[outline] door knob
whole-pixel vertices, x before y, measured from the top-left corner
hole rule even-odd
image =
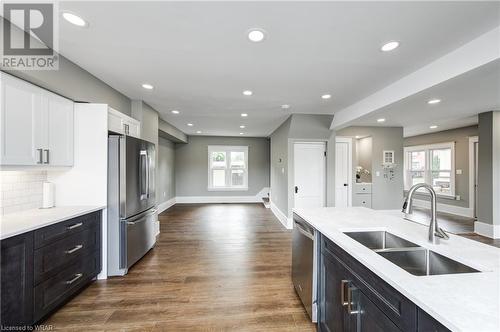
[[[295,193],[298,193],[298,188],[299,187],[295,186]]]
[[[346,187],[349,185],[346,183],[342,184]]]

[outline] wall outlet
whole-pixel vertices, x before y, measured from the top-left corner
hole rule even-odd
[[[377,172],[375,173],[378,178],[380,176],[380,172],[379,171],[375,171]]]
[[[462,175],[462,169],[457,169],[456,172],[457,175]]]
[[[166,192],[164,190],[163,195],[163,197],[166,197]]]
[[[460,195],[456,195],[455,199],[456,197],[456,200],[460,200],[461,198],[461,196]]]

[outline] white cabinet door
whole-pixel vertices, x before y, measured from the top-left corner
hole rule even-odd
[[[137,121],[129,120],[125,120],[124,123],[124,131],[126,135],[131,136],[138,138],[140,138],[140,123]]]
[[[0,130],[0,141],[1,149],[0,164],[5,165],[36,165],[42,163],[41,154],[43,147],[43,138],[42,94],[40,89],[28,83],[5,74],[1,74],[0,82],[1,86],[0,105],[1,103]]]
[[[44,163],[53,166],[73,166],[74,142],[74,104],[72,101],[51,93],[47,93],[44,97],[46,104],[48,142],[44,150]]]
[[[123,121],[120,115],[116,113],[118,111],[113,111],[109,110],[108,113],[108,130],[116,133],[123,134]]]

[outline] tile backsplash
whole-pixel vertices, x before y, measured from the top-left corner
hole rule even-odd
[[[47,181],[47,171],[0,171],[0,215],[41,207],[43,195],[43,182]]]

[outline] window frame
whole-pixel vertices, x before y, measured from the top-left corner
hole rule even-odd
[[[437,193],[439,197],[454,198],[456,197],[456,187],[455,176],[456,172],[455,167],[455,142],[445,142],[447,143],[425,144],[427,145],[409,146],[404,148],[404,190],[407,191],[411,188],[411,178],[409,175],[412,171],[410,167],[411,165],[411,158],[409,158],[409,153],[423,151],[425,154],[425,160],[424,175],[425,183],[432,185],[432,171],[431,154],[433,150],[451,149],[451,157],[450,184],[450,193]],[[423,190],[422,194],[427,194]]]
[[[248,146],[238,146],[216,145],[209,145],[207,150],[208,162],[208,180],[207,191],[248,191],[248,174],[249,170],[248,159]],[[226,170],[225,179],[225,187],[213,187],[213,169],[222,169]],[[231,158],[231,152],[243,152],[244,156],[245,168],[231,168],[230,164]],[[231,186],[231,171],[232,169],[244,170],[244,186]],[[212,167],[212,159],[211,157],[213,152],[226,152],[226,167]]]

